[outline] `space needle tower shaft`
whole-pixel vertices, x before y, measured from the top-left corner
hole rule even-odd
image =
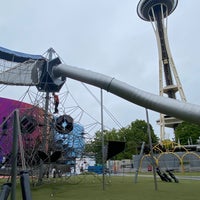
[[[144,20],[151,22],[155,33],[157,42],[159,57],[159,94],[162,96],[166,95],[170,98],[176,99],[176,93],[179,93],[181,101],[186,101],[185,95],[178,75],[171,53],[169,46],[168,38],[167,33],[167,17],[174,11],[178,4],[178,0],[140,0],[137,7],[137,12],[139,17]],[[180,121],[176,119],[169,119],[169,116],[165,116],[161,114],[160,117],[160,121],[158,122],[161,126],[161,140],[164,139],[164,127],[175,128]]]

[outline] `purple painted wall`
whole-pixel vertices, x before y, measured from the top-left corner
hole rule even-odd
[[[24,133],[22,133],[23,143],[24,149],[30,151],[39,146],[42,138],[43,125],[43,119],[44,113],[42,109],[27,103],[22,102],[10,99],[0,97],[0,157],[10,154],[12,147],[13,124],[13,112],[15,109],[19,109],[20,117],[20,121],[24,120]],[[28,130],[30,128],[31,131]],[[6,119],[3,118],[5,117]],[[26,132],[27,129],[28,131]]]

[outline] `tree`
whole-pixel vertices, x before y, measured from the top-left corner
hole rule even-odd
[[[187,122],[181,122],[183,123],[179,124],[175,130],[175,138],[177,142],[179,140],[182,145],[187,145],[189,143],[193,143],[195,144],[197,140],[198,138],[199,140],[200,134],[200,125],[194,124]]]
[[[148,130],[147,123],[143,120],[137,120],[133,122],[128,127],[117,130],[113,129],[110,131],[104,131],[104,141],[106,145],[108,141],[119,141],[126,142],[126,146],[125,150],[121,153],[117,155],[116,155],[114,159],[120,159],[118,160],[125,159],[132,159],[132,155],[134,154],[138,154],[138,147],[140,147],[143,141],[147,144],[149,144],[148,132],[146,131]],[[93,141],[86,145],[87,152],[92,152],[95,154],[97,163],[102,163],[102,134],[99,130],[97,133],[96,131],[95,137]],[[158,138],[157,137],[154,133],[154,131],[151,125],[150,126],[151,135],[152,139],[152,143],[156,143],[158,142]]]
[[[101,131],[97,131],[95,134],[94,140],[93,140],[86,144],[85,150],[86,154],[91,154],[95,155],[97,165],[102,163],[102,133]],[[104,141],[104,145],[107,145],[108,141],[120,141],[120,139],[117,130],[113,129],[111,131],[105,130],[103,131]]]
[[[132,122],[130,126],[128,126],[125,130],[125,136],[127,144],[126,156],[127,158],[131,158],[133,154],[137,154],[139,153],[138,150],[144,141],[147,147],[149,143],[148,130],[148,126],[145,120],[137,120],[133,122]],[[150,123],[150,131],[151,135],[152,143],[158,143],[158,138],[154,133],[154,131]]]

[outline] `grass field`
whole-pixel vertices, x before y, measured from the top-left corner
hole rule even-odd
[[[105,183],[105,187],[103,190],[102,177],[98,177],[89,175],[85,175],[84,177],[81,177],[81,182],[77,183],[77,178],[79,177],[72,178],[68,181],[56,179],[52,179],[51,181],[39,186],[31,187],[32,200],[46,200],[50,199],[65,200],[102,200],[152,200],[168,200],[172,199],[181,200],[195,200],[199,199],[200,193],[199,195],[200,181],[194,180],[182,180],[181,178],[179,183],[168,183],[162,182],[158,177],[157,182],[157,190],[155,190],[154,182],[153,177],[149,177],[138,176],[138,182],[134,184],[134,176],[113,176],[110,178],[106,178]],[[18,184],[17,193],[17,200],[22,199],[21,190]]]

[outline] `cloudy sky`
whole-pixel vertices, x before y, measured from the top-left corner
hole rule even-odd
[[[7,0],[1,2],[0,23],[0,46],[17,51],[33,54],[42,54],[52,47],[67,64],[102,73],[110,76],[143,90],[156,94],[159,92],[158,87],[158,53],[156,40],[152,27],[150,23],[142,20],[137,16],[136,8],[139,0],[59,0],[55,1],[43,0]],[[179,76],[188,102],[196,104],[200,104],[200,93],[198,89],[200,82],[199,76],[200,76],[198,59],[200,54],[199,49],[200,40],[199,35],[200,26],[198,22],[200,1],[196,0],[191,1],[185,0],[180,0],[176,9],[168,18],[168,34],[170,47]],[[145,109],[104,91],[104,104],[108,110],[119,122],[122,126],[126,126],[137,119],[146,119],[145,113]],[[100,90],[94,87],[82,84],[72,80],[67,80],[67,86],[82,109],[100,122],[100,107],[94,96],[99,99],[100,97]],[[28,88],[17,89],[14,87],[7,87],[1,93],[2,97],[19,99],[23,93]],[[155,122],[159,118],[159,114],[153,111],[149,111],[150,122],[153,126],[156,133],[159,137],[159,127]],[[112,128],[120,128],[105,112],[104,119],[105,126]],[[166,130],[166,137],[173,137],[170,130]],[[67,89],[64,86],[61,92]],[[88,89],[95,95],[92,96]]]

